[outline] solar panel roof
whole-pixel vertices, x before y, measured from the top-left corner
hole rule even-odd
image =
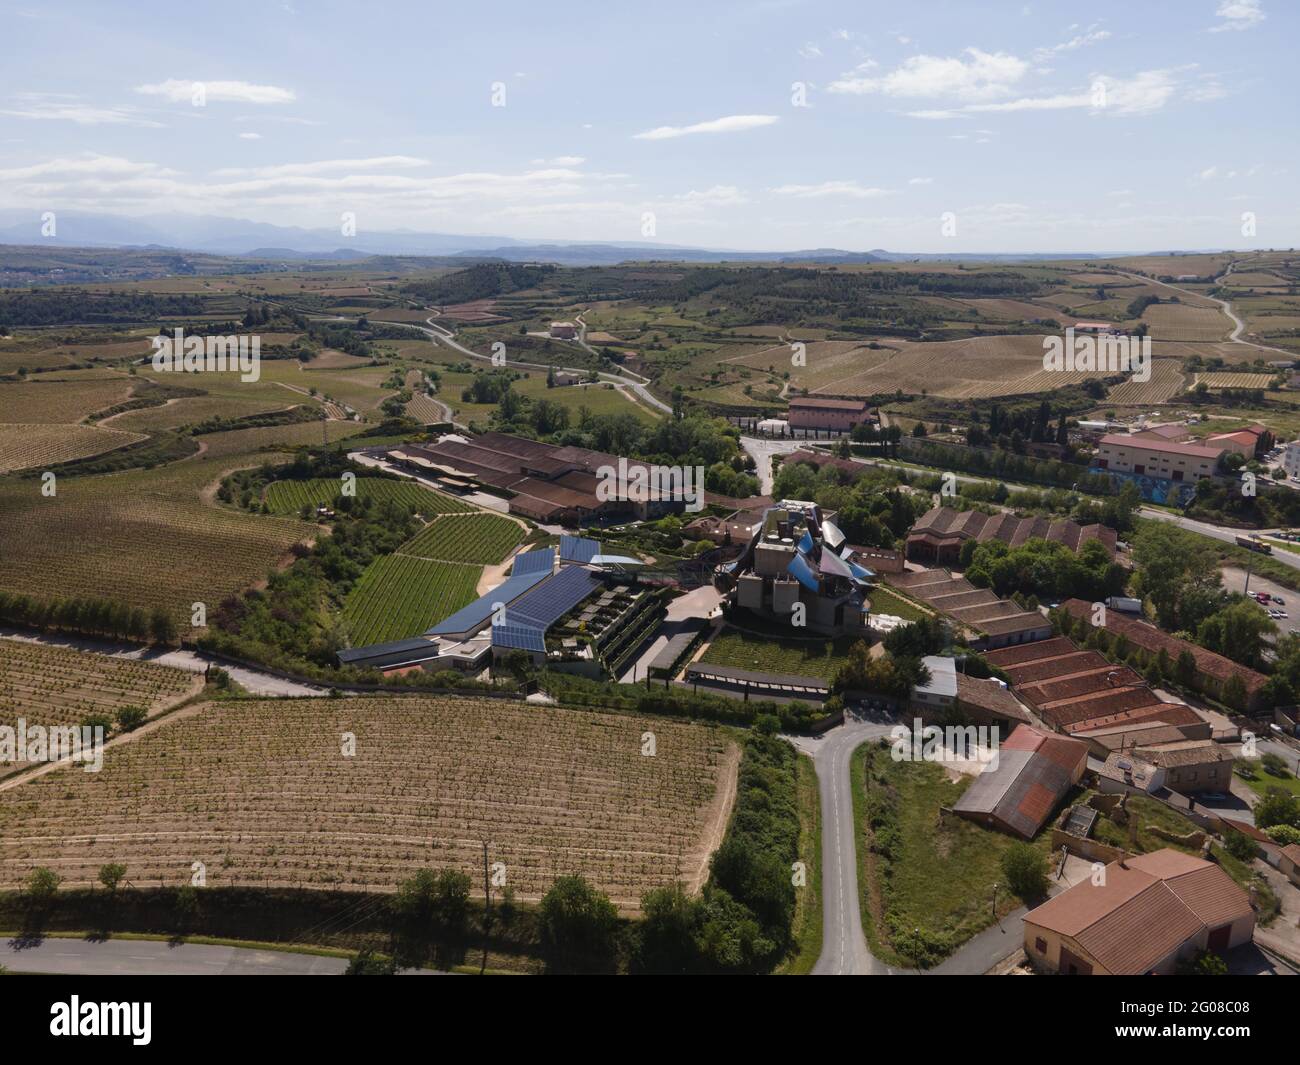
[[[426,630],[425,635],[457,634],[477,629],[489,620],[497,604],[508,604],[548,577],[549,572],[535,572],[512,576],[488,593]]]
[[[550,577],[511,604],[507,611],[507,620],[511,622],[539,626],[544,630],[590,595],[602,582],[588,571],[580,568],[567,568]]]
[[[544,548],[522,552],[515,557],[511,571],[514,576],[539,572],[549,573],[553,568],[555,553],[554,548]]]
[[[601,546],[598,541],[587,538],[568,535],[562,535],[560,545],[560,560],[584,563],[590,562],[593,557],[600,553]]]
[[[540,652],[545,652],[544,632],[539,628],[529,625],[508,623],[491,626],[492,646],[504,648]]]

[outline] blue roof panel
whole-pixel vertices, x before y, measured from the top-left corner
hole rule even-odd
[[[552,548],[544,548],[522,552],[515,557],[511,571],[514,576],[538,572],[548,573],[553,570],[556,551]]]
[[[548,577],[549,572],[537,572],[512,576],[488,593],[426,630],[425,635],[442,635],[463,633],[478,629],[489,620],[497,604],[508,604]]]
[[[560,543],[560,557],[562,561],[569,561],[581,563],[587,563],[602,550],[598,541],[587,538],[568,535],[562,535]]]
[[[543,630],[534,626],[510,623],[491,626],[491,630],[493,647],[539,652],[545,652],[545,642]]]
[[[528,592],[510,605],[506,616],[508,621],[535,624],[545,629],[571,610],[590,595],[602,582],[588,570],[572,567],[563,569]]]
[[[787,571],[797,579],[808,590],[815,592],[819,591],[819,583],[807,561],[802,555],[796,554],[787,567]]]

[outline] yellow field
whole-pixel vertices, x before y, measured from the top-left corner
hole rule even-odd
[[[205,864],[207,885],[259,884],[388,891],[423,867],[455,868],[481,883],[483,842],[519,899],[536,901],[559,875],[582,874],[626,911],[637,908],[644,890],[679,882],[698,890],[726,826],[738,761],[737,747],[720,730],[679,722],[465,698],[411,697],[237,701],[182,711],[157,730],[108,747],[100,774],[58,769],[0,793],[0,887],[17,887],[37,865],[54,869],[70,887],[92,883],[104,862],[123,862],[134,882],[189,882],[194,861]],[[653,733],[654,755],[642,754],[646,733]],[[342,753],[347,734],[355,737],[354,755]]]
[[[867,396],[901,391],[908,394],[967,399],[984,398],[1048,391],[1098,375],[1082,372],[1056,372],[1043,369],[1043,336],[1020,335],[973,338],[955,341],[918,343],[889,341],[898,350],[867,352],[880,360],[866,370],[811,389],[814,393]]]
[[[146,439],[142,434],[89,425],[31,424],[0,423],[0,473],[59,464],[107,452]]]
[[[1161,303],[1149,306],[1144,313],[1142,320],[1149,325],[1149,332],[1153,340],[1213,341],[1226,339],[1233,325],[1230,320],[1219,308],[1190,306],[1185,303]]]
[[[123,375],[115,379],[101,379],[60,381],[56,380],[42,381],[39,376],[29,381],[0,383],[0,409],[6,419],[17,420],[18,416],[27,423],[75,423],[96,412],[109,408],[127,399],[132,387],[130,378]]]
[[[1246,373],[1219,372],[1195,374],[1197,384],[1204,383],[1211,389],[1230,388],[1242,388],[1261,389],[1266,388],[1275,375],[1268,373],[1262,374]]]

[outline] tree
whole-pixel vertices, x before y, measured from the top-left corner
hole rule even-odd
[[[643,918],[639,926],[639,942],[636,954],[636,966],[639,971],[661,974],[679,974],[689,971],[696,958],[694,931],[697,916],[696,905],[686,894],[680,883],[646,892],[642,898]]]
[[[109,863],[102,866],[99,871],[98,878],[100,882],[108,892],[112,893],[116,891],[121,881],[125,878],[127,867],[120,863]]]
[[[1196,975],[1219,976],[1228,975],[1228,969],[1225,961],[1218,955],[1208,950],[1201,950],[1193,958],[1180,962],[1177,969],[1179,975]]]
[[[1277,786],[1269,786],[1266,790],[1265,797],[1258,802],[1253,810],[1255,825],[1266,830],[1281,825],[1285,825],[1300,828],[1300,798]]]
[[[617,911],[610,899],[579,875],[558,877],[539,904],[538,925],[542,947],[550,965],[558,971],[609,967],[614,959],[617,924]]]
[[[1257,605],[1241,598],[1202,621],[1197,632],[1197,642],[1203,646],[1251,668],[1258,668],[1262,663],[1267,638],[1277,633],[1277,627]]]
[[[1017,896],[1025,900],[1033,900],[1046,895],[1048,885],[1046,860],[1040,850],[1027,843],[1015,842],[1005,851],[1001,860],[1001,865],[1009,887]]]
[[[36,867],[28,877],[25,894],[29,902],[38,905],[45,905],[52,901],[63,879],[47,867]]]
[[[1230,855],[1239,861],[1246,862],[1253,861],[1259,854],[1259,848],[1254,841],[1243,833],[1235,831],[1227,831],[1225,835],[1225,848]]]

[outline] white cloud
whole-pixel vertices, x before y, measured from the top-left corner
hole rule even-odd
[[[1266,16],[1262,10],[1260,0],[1223,0],[1215,11],[1216,15],[1225,21],[1209,28],[1209,32],[1219,32],[1231,30],[1244,30],[1252,28],[1265,20]]]
[[[1077,50],[1083,47],[1109,39],[1112,35],[1110,31],[1090,29],[1057,45],[1036,49],[1032,56],[1036,62],[1042,62],[1056,55]]]
[[[669,139],[691,134],[706,133],[721,133],[741,131],[770,125],[778,122],[778,115],[732,115],[683,127],[663,126],[635,134],[632,139],[654,140]]]
[[[1007,94],[1013,86],[1023,78],[1030,67],[1026,61],[1006,53],[988,53],[976,48],[967,48],[961,57],[912,56],[892,71],[880,76],[867,76],[862,67],[830,84],[830,92],[857,95],[878,93],[893,97],[947,97],[962,103],[992,99]]]
[[[240,139],[251,140],[261,140],[261,134],[254,132],[242,132],[238,135]]]
[[[548,160],[544,158],[536,158],[531,161],[533,165],[542,165],[562,167],[571,167],[580,165],[586,161],[584,156],[558,156]]]
[[[932,184],[934,178],[928,177],[914,177],[908,180],[908,185],[927,185]]]
[[[771,190],[774,194],[803,198],[845,197],[863,199],[888,195],[890,190],[876,187],[865,187],[854,181],[833,181],[813,185],[791,184],[776,187]]]
[[[1153,70],[1141,72],[1125,80],[1102,76],[1095,79],[1095,84],[1104,88],[1104,94],[1099,95],[1090,90],[1039,97],[1026,97],[1008,101],[968,105],[962,109],[969,112],[1006,112],[1059,110],[1084,108],[1119,115],[1147,114],[1162,109],[1174,95],[1179,85],[1172,70]]]
[[[296,100],[296,93],[292,90],[270,85],[259,85],[241,81],[212,81],[170,79],[160,83],[138,85],[135,92],[145,95],[158,96],[172,103],[189,103],[195,95],[196,88],[201,85],[206,102],[236,102],[259,105],[287,103]]]
[[[339,171],[409,169],[429,166],[429,160],[406,156],[382,156],[357,159],[337,159],[249,168],[224,168],[213,171],[216,175],[225,176],[289,177],[296,176],[308,176]]]
[[[809,59],[820,58],[823,54],[820,48],[815,44],[810,42],[805,44],[798,49],[798,53],[802,58]]]
[[[964,117],[959,111],[948,109],[923,109],[921,110],[904,112],[909,117],[927,120],[946,120]]]
[[[37,120],[69,121],[79,125],[127,125],[155,128],[162,128],[162,123],[143,117],[133,108],[114,106],[94,106],[81,102],[78,97],[58,94],[30,93],[20,93],[13,98],[17,103],[14,108],[0,109],[0,114],[12,117]]]

